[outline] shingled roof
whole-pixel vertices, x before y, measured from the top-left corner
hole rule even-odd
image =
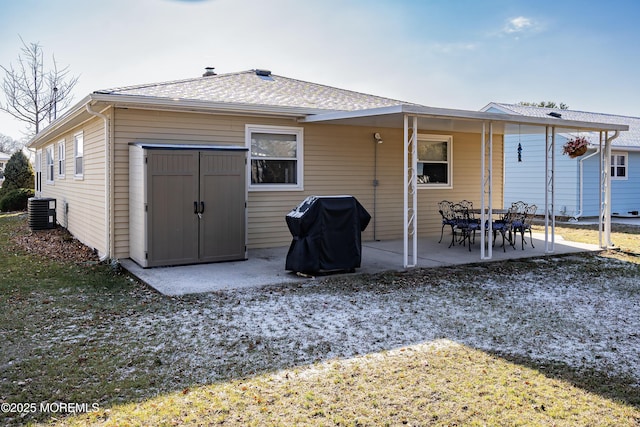
[[[362,93],[275,75],[266,70],[249,70],[241,72],[206,76],[190,79],[138,85],[96,91],[97,94],[140,96],[154,98],[168,98],[176,100],[192,100],[219,103],[232,103],[326,110],[351,111],[408,104],[416,105],[406,102]]]
[[[526,106],[517,104],[495,103],[495,102],[486,107],[494,106],[508,113],[541,118],[550,116],[550,113],[560,114],[562,119],[588,122],[609,123],[627,125],[629,126],[629,130],[621,133],[611,144],[618,148],[627,147],[640,149],[640,118],[635,117],[598,113],[531,106]]]

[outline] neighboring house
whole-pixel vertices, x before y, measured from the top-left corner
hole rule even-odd
[[[217,75],[209,71],[199,78],[102,90],[91,93],[32,139],[28,146],[36,152],[36,196],[56,198],[58,222],[104,258],[131,258],[143,266],[182,264],[247,258],[247,249],[288,245],[292,241],[284,216],[309,195],[353,194],[373,217],[362,239],[405,239],[404,266],[416,265],[418,236],[440,235],[441,222],[437,201],[468,199],[479,205],[484,194],[492,194],[491,205],[502,204],[502,132],[508,123],[524,123],[530,126],[578,125],[597,130],[627,130],[621,126],[428,107],[274,75],[265,69]],[[492,171],[491,192],[480,186],[483,170]],[[490,165],[480,151],[492,141],[493,157]]]
[[[8,154],[0,152],[0,187],[4,179],[4,171],[7,161],[12,157]]]
[[[560,115],[563,119],[624,124],[629,126],[629,131],[620,133],[611,143],[610,173],[611,179],[611,214],[615,216],[637,216],[640,209],[640,118],[597,113],[497,103],[490,103],[483,111],[522,115],[532,117],[548,117],[550,113]],[[557,135],[555,143],[555,164],[556,174],[555,209],[557,215],[574,218],[599,216],[601,207],[600,194],[600,134],[592,132],[577,131]],[[504,189],[505,205],[523,198],[523,188],[527,189],[527,200],[536,203],[540,206],[544,205],[544,172],[545,168],[544,141],[544,134],[528,134],[519,132],[517,127],[512,127],[511,132],[505,136],[505,185]],[[563,145],[570,139],[578,136],[584,136],[590,141],[589,148],[586,154],[575,159],[563,154]],[[521,148],[520,161],[518,161],[518,149],[519,144]]]
[[[11,155],[4,153],[0,152],[0,172],[4,172],[4,169],[8,160],[10,159]]]

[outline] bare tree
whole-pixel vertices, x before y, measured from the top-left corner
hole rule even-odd
[[[69,66],[59,69],[54,57],[52,56],[53,63],[51,69],[45,69],[43,49],[39,43],[27,43],[21,38],[23,46],[19,55],[17,66],[11,64],[7,67],[0,65],[5,74],[2,87],[7,103],[0,103],[0,109],[17,119],[27,123],[31,135],[36,134],[48,123],[55,119],[57,112],[69,106],[72,100],[71,92],[79,79],[69,75]]]
[[[524,101],[522,101],[517,104],[524,106],[533,106],[538,107],[555,108],[565,110],[566,110],[570,107],[566,104],[561,102],[562,103],[556,104],[556,103],[552,101],[530,102]]]
[[[0,133],[0,152],[7,154],[10,154],[22,148],[23,144],[19,141],[14,139],[9,136]]]

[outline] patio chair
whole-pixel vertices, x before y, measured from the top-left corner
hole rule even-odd
[[[502,247],[504,252],[506,252],[506,242],[508,241],[515,250],[515,239],[512,234],[514,217],[516,216],[517,208],[513,206],[507,210],[507,212],[503,216],[496,220],[492,221],[491,230],[493,234],[493,241],[492,243],[495,247],[495,241],[498,233],[500,233],[502,240]]]
[[[514,221],[512,225],[512,229],[514,233],[514,240],[513,244],[515,245],[515,233],[520,233],[521,239],[522,250],[524,250],[524,246],[526,243],[524,236],[526,231],[529,231],[530,236],[530,240],[532,248],[535,248],[532,238],[532,226],[531,222],[537,210],[537,205],[528,205],[525,210],[523,215],[518,218],[518,220]]]
[[[469,246],[469,251],[471,251],[471,244],[475,242],[475,232],[481,229],[479,220],[477,220],[469,206],[461,203],[454,205],[453,206],[454,212],[456,212],[456,225],[453,230],[459,230],[461,234],[460,241],[464,247],[468,241]]]
[[[467,200],[463,200],[458,203],[462,206],[462,207],[467,209],[470,211],[474,210],[473,209],[473,202]]]
[[[456,224],[456,217],[452,207],[454,203],[444,200],[438,203],[439,212],[442,217],[442,222],[441,235],[440,239],[438,243],[441,243],[443,236],[443,231],[446,225],[451,226],[452,240],[454,239],[454,228]]]
[[[516,216],[517,215],[524,215],[526,208],[528,205],[526,202],[522,201],[516,201],[518,202],[513,202],[511,206],[514,208]]]

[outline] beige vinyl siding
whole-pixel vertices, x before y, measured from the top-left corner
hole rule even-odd
[[[373,128],[323,124],[298,124],[295,120],[258,117],[232,116],[122,109],[115,109],[114,140],[115,144],[114,181],[115,257],[129,257],[129,142],[144,142],[229,145],[245,146],[245,124],[304,127],[304,190],[282,191],[248,191],[248,224],[247,233],[249,249],[290,245],[291,237],[285,221],[285,215],[308,195],[336,195],[347,194],[355,196],[370,214],[374,215],[374,156],[376,147],[372,133],[380,132],[385,143],[377,145],[378,155],[376,223],[376,239],[397,239],[402,237],[403,217],[403,129]],[[437,211],[437,202],[443,199],[455,201],[466,199],[480,205],[480,135],[453,133],[453,189],[438,189],[420,188],[418,194],[419,206],[418,229],[420,235],[440,235],[440,217]],[[502,202],[502,136],[494,136],[494,204],[497,208]],[[373,220],[363,235],[364,240],[373,240]],[[443,132],[420,129],[421,134],[443,134]]]
[[[105,231],[106,224],[105,217],[105,195],[104,122],[100,119],[92,119],[64,134],[55,136],[41,146],[44,154],[48,146],[54,146],[54,164],[55,168],[54,179],[52,183],[45,182],[46,162],[46,155],[42,155],[43,180],[41,196],[55,198],[57,203],[57,222],[67,229],[80,241],[88,246],[97,250],[101,256],[106,252]],[[74,176],[74,135],[83,132],[84,144],[83,166],[84,172],[81,179]],[[61,139],[65,139],[65,176],[59,176],[57,172],[57,163],[58,157],[57,144]]]

